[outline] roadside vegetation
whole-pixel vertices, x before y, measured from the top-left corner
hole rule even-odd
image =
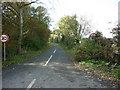
[[[23,54],[19,54],[15,56],[9,58],[9,60],[2,62],[2,67],[5,67],[10,65],[13,64],[19,63],[26,60],[36,57],[38,55],[39,55],[52,46],[49,44],[48,45],[39,50],[35,51],[31,51],[27,53]]]
[[[57,25],[52,32],[49,30],[50,22],[51,21],[46,8],[42,6],[38,6],[37,8],[33,7],[30,7],[31,3],[36,3],[34,2],[14,2],[16,3],[10,2],[4,2],[2,5],[2,24],[3,34],[7,34],[9,36],[9,40],[6,44],[7,60],[3,62],[3,66],[5,66],[19,62],[28,59],[26,58],[30,58],[39,54],[47,48],[49,47],[48,42],[49,41],[57,43],[64,47],[67,51],[74,59],[74,60],[80,68],[87,69],[95,71],[95,74],[99,74],[98,75],[102,74],[103,77],[107,76],[120,80],[120,53],[119,55],[120,49],[120,25],[114,27],[111,31],[112,35],[113,33],[113,38],[109,38],[103,37],[102,33],[98,31],[95,32],[95,36],[93,36],[89,40],[88,35],[93,32],[92,31],[92,27],[88,19],[83,17],[79,18],[75,15],[62,17],[58,22]]]
[[[102,60],[88,59],[83,59],[79,61],[78,62],[78,57],[76,57],[76,53],[74,52],[78,51],[74,48],[73,50],[73,48],[71,49],[66,46],[63,44],[58,43],[59,45],[63,47],[66,51],[68,53],[69,53],[74,62],[75,65],[82,70],[90,70],[91,71],[92,69],[92,74],[95,74],[103,78],[103,79],[107,79],[118,80],[120,79],[120,65],[115,66],[115,64],[111,65],[108,65],[111,63],[106,60]],[[79,56],[81,56],[80,54]]]
[[[56,28],[52,33],[51,31],[51,36],[50,40],[53,42],[57,43],[63,47],[72,57],[77,66],[81,69],[91,71],[92,73],[101,77],[104,79],[119,81],[120,82],[120,57],[119,51],[120,47],[119,42],[119,38],[118,31],[116,31],[120,28],[118,27],[113,28],[112,32],[114,37],[113,38],[109,38],[103,37],[102,33],[98,31],[95,32],[95,36],[92,36],[92,38],[86,38],[86,35],[88,35],[92,32],[90,23],[85,18],[81,17],[79,22],[77,18],[75,14],[74,16],[66,16],[61,18],[58,23],[58,28]]]
[[[6,52],[7,60],[5,61],[3,61],[3,66],[9,64],[17,62],[38,54],[46,48],[48,47],[48,43],[50,35],[50,29],[49,31],[50,22],[50,18],[45,7],[41,6],[36,7],[36,8],[29,5],[36,2],[4,2],[2,5],[2,25],[3,29],[2,33],[5,34],[7,34],[9,37],[9,39],[7,43],[6,44]]]

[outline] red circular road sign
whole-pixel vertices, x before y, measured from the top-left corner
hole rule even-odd
[[[6,43],[7,42],[9,37],[7,36],[9,35],[3,34],[1,35],[0,36],[0,40],[1,42]]]
[[[92,38],[95,37],[96,33],[91,33],[89,37],[90,40],[94,39]]]

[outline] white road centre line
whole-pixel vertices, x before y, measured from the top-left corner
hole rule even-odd
[[[46,63],[45,66],[47,66],[47,65],[51,59],[52,58],[52,54]]]
[[[28,86],[26,90],[28,90],[32,87],[36,80],[37,79],[33,79],[33,80]]]
[[[57,52],[56,51],[56,49],[55,49],[53,53]]]

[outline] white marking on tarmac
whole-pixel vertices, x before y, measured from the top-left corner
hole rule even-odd
[[[29,85],[26,90],[28,90],[32,87],[36,80],[37,79],[33,79],[33,80]]]
[[[57,52],[56,51],[56,49],[55,49],[53,53]]]
[[[45,66],[47,66],[47,65],[50,61],[52,57],[52,54],[46,63]]]

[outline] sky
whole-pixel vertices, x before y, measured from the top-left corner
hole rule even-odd
[[[87,19],[90,23],[92,27],[92,31],[95,32],[97,30],[103,33],[104,36],[109,38],[112,37],[112,34],[110,34],[110,30],[118,23],[118,4],[119,0],[39,0],[39,1],[44,3],[43,6],[45,6],[48,10],[48,12],[52,20],[51,24],[52,26],[50,27],[51,31],[53,27],[56,27],[56,24],[60,18],[66,15],[72,15],[76,14],[78,17],[78,21],[80,17],[83,17]],[[36,7],[40,5],[38,4],[32,4],[32,6]]]

